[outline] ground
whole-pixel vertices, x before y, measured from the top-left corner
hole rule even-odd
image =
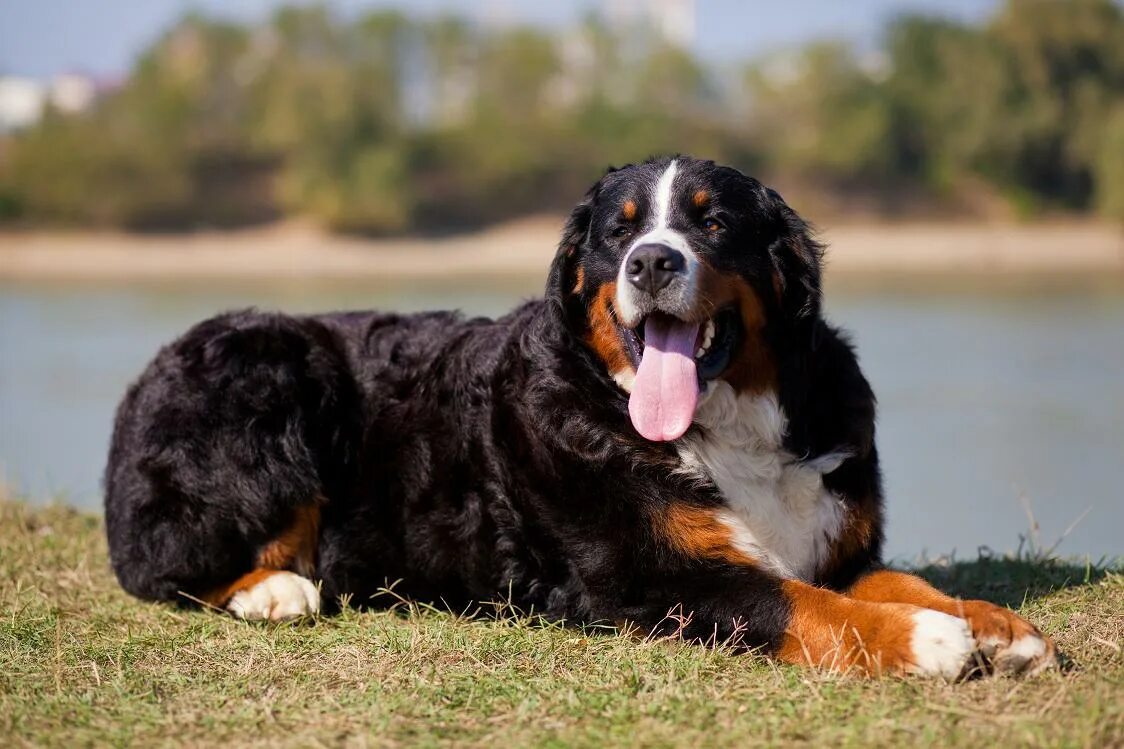
[[[675,642],[638,641],[606,632],[538,626],[521,617],[474,620],[404,604],[392,611],[346,614],[305,624],[253,625],[221,615],[138,602],[120,591],[109,570],[100,519],[62,508],[36,509],[0,501],[0,746],[162,745],[315,746],[660,746],[855,745],[870,746],[1124,746],[1124,579],[1119,568],[1030,559],[986,559],[925,568],[922,573],[948,590],[1010,604],[1055,637],[1073,666],[1032,680],[985,679],[960,684],[893,678],[875,681],[818,674],[764,660]]]
[[[0,231],[0,281],[31,282],[183,282],[188,279],[226,282],[262,279],[287,280],[303,285],[316,280],[362,280],[386,284],[426,280],[447,283],[481,278],[491,282],[533,279],[538,287],[553,256],[564,216],[539,216],[503,223],[478,232],[440,237],[410,237],[373,240],[327,234],[308,225],[290,222],[258,229],[158,235],[96,232]],[[1010,278],[1055,285],[1075,278],[1087,284],[1113,284],[1124,271],[1124,237],[1119,226],[1084,221],[1062,223],[998,224],[838,223],[821,225],[819,238],[829,246],[827,261],[831,279],[869,282],[871,275],[916,275],[926,282],[980,275],[993,285]]]

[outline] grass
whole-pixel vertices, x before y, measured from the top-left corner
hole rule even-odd
[[[1124,575],[1101,566],[1072,565],[1058,560],[988,559],[924,568],[923,574],[957,593],[990,598],[1013,605],[1055,637],[1076,667],[1029,680],[986,679],[959,684],[903,679],[866,680],[830,676],[674,642],[641,642],[610,634],[533,625],[524,619],[470,620],[414,606],[391,612],[354,612],[301,625],[250,625],[217,614],[143,603],[124,595],[111,577],[99,518],[60,508],[37,509],[0,501],[0,746],[164,745],[346,746],[741,746],[806,744],[872,746],[1124,746]]]

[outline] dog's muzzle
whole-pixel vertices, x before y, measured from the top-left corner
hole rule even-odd
[[[690,318],[694,301],[691,261],[679,250],[662,243],[645,243],[637,246],[629,253],[622,268],[622,275],[627,283],[618,285],[618,310],[622,323],[629,328],[636,327],[647,316],[655,312],[662,312],[685,319]]]

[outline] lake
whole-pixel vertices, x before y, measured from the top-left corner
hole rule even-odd
[[[879,438],[888,502],[888,556],[909,561],[951,553],[973,558],[979,548],[1014,551],[1036,520],[1039,546],[1050,547],[1061,538],[1058,554],[1097,558],[1124,554],[1124,293],[1118,291],[974,291],[919,287],[916,281],[907,288],[839,289],[828,295],[828,318],[850,330],[880,403]],[[456,284],[412,284],[393,289],[362,283],[313,284],[88,286],[0,284],[0,471],[17,495],[34,502],[60,500],[88,510],[100,508],[100,483],[115,406],[125,389],[159,347],[195,321],[221,310],[251,305],[297,312],[370,307],[401,310],[458,307],[472,314],[497,315],[539,288],[538,280],[468,290]]]

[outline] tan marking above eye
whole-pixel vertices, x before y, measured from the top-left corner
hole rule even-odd
[[[622,214],[625,219],[629,221],[634,220],[637,214],[637,205],[635,201],[631,200],[626,200],[622,207]]]
[[[708,191],[704,189],[697,190],[692,197],[692,203],[695,207],[700,208],[704,206],[709,202],[710,198]]]

